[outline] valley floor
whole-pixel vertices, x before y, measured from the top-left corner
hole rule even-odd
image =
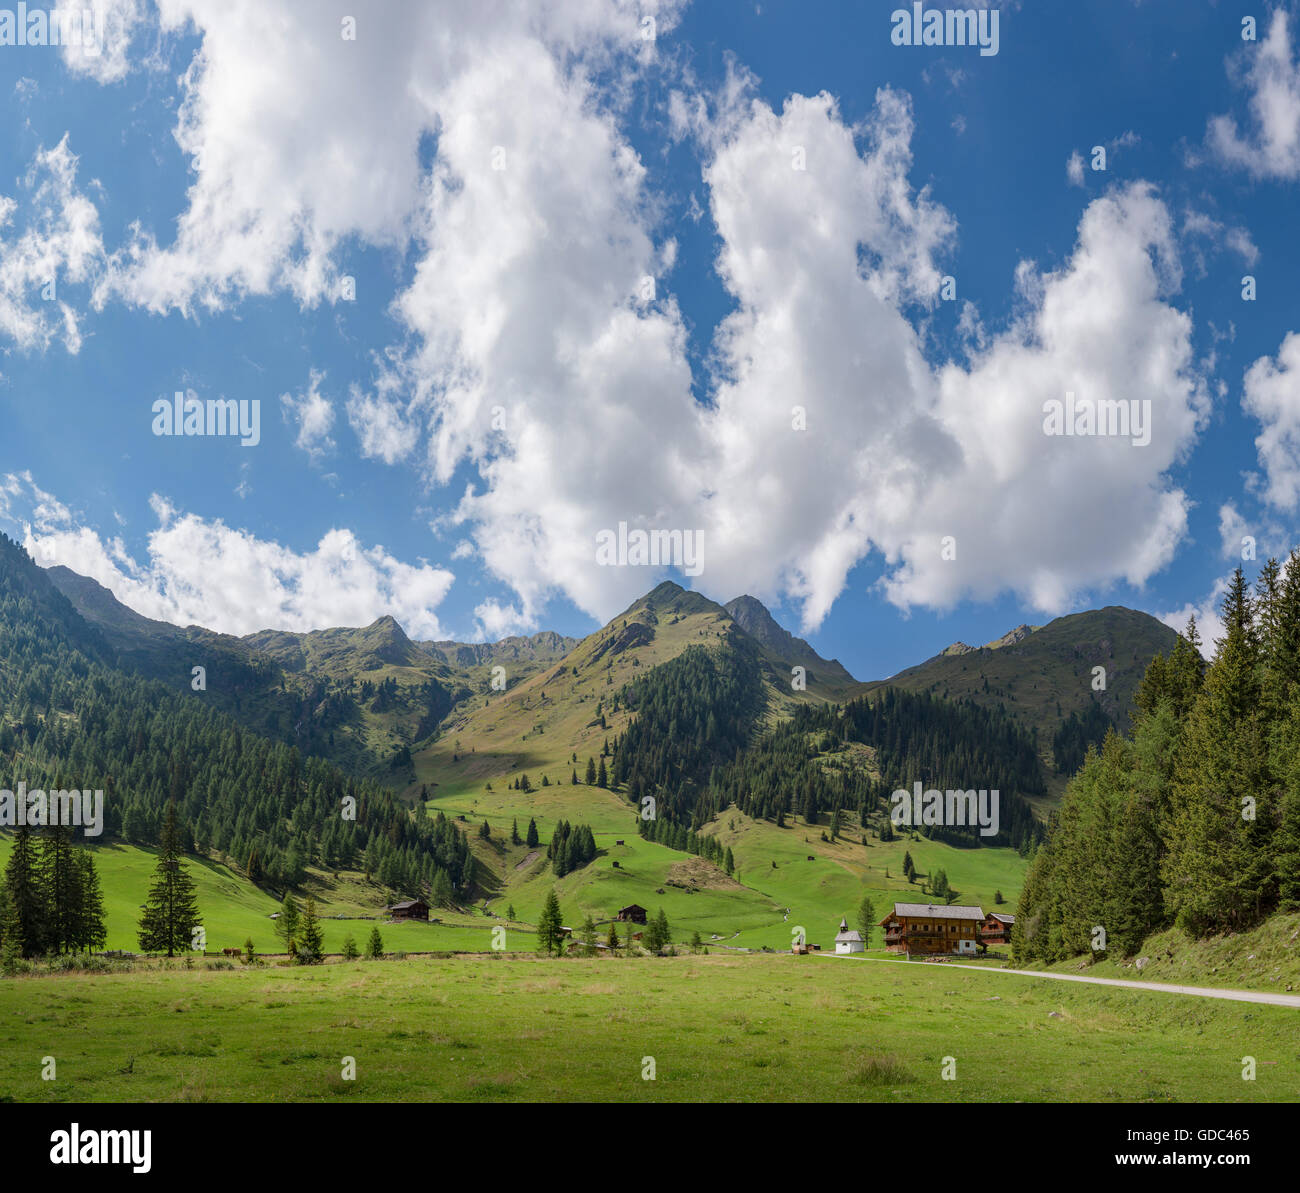
[[[660,959],[587,960],[490,957],[335,963],[316,968],[154,969],[124,975],[28,977],[0,982],[0,1100],[52,1102],[115,1101],[945,1101],[1282,1102],[1295,1100],[1299,1084],[1295,1011],[1123,988],[1042,981],[927,964],[823,964],[805,956],[712,954]],[[1242,1080],[1243,1056],[1257,1058],[1256,1080]],[[41,1080],[46,1057],[56,1058],[56,1079]],[[355,1080],[342,1077],[349,1056],[355,1061]]]

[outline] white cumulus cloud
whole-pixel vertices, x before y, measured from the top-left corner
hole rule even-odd
[[[312,550],[299,552],[227,524],[178,511],[163,497],[150,498],[159,525],[148,535],[147,560],[134,559],[120,537],[105,538],[36,484],[28,473],[10,473],[0,479],[0,515],[21,525],[25,549],[43,566],[61,565],[101,583],[125,604],[145,616],[181,625],[194,624],[238,636],[269,628],[304,631],[329,626],[367,624],[389,613],[415,638],[445,638],[436,610],[453,583],[453,574],[445,569],[402,562],[379,545],[365,547],[349,529],[328,530]]]

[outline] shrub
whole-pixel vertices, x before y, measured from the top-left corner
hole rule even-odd
[[[850,1072],[850,1080],[857,1084],[880,1086],[912,1082],[916,1079],[894,1054],[873,1054],[858,1058]]]

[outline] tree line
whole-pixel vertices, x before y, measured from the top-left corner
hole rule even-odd
[[[1135,697],[1136,710],[1130,735],[1109,734],[1100,749],[1090,750],[1052,822],[1047,841],[1029,868],[1012,941],[1020,959],[1052,961],[1091,951],[1132,955],[1149,934],[1175,924],[1193,936],[1251,928],[1275,911],[1300,909],[1300,554],[1293,552],[1284,567],[1269,559],[1253,590],[1238,567],[1222,605],[1223,632],[1206,667],[1194,618],[1169,654],[1152,660]]]

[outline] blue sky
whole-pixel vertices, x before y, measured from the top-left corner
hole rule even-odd
[[[390,611],[417,637],[487,638],[544,628],[581,635],[668,575],[723,601],[746,590],[861,678],[885,676],[958,640],[981,644],[1015,625],[1103,604],[1131,604],[1180,624],[1190,610],[1211,620],[1216,591],[1253,534],[1261,557],[1291,547],[1300,486],[1300,328],[1294,207],[1300,175],[1300,22],[1289,7],[1160,2],[998,6],[999,53],[962,46],[894,46],[890,4],[626,4],[355,5],[355,39],[310,4],[116,0],[100,52],[0,45],[0,196],[0,523],[40,559],[93,575],[143,614],[235,632],[363,623]],[[153,435],[153,402],[176,393],[260,402],[261,441]],[[1151,404],[1151,442],[1043,435],[1043,403],[1064,394]],[[702,535],[705,571],[600,566],[593,541],[619,524]]]

